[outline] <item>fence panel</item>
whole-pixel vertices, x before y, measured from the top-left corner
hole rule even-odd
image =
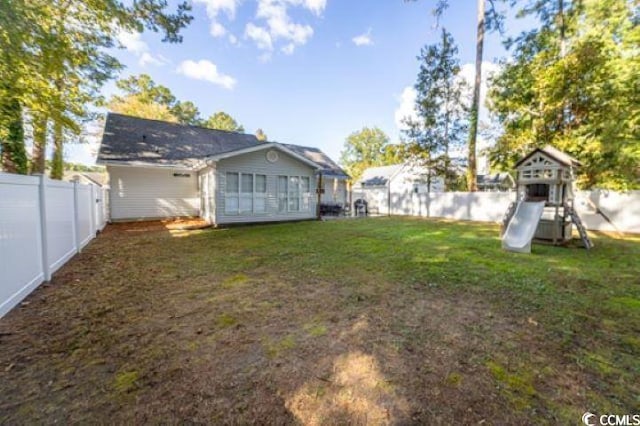
[[[92,194],[92,190],[93,186],[85,185],[76,185],[77,196],[77,211],[76,215],[77,221],[77,238],[79,248],[82,248],[91,240],[95,234],[92,224],[93,219],[95,199]]]
[[[44,277],[42,258],[42,245],[40,215],[40,200],[39,181],[38,177],[22,176],[16,176],[0,173],[0,317],[7,312],[43,281]]]
[[[353,199],[362,198],[368,200],[371,213],[387,214],[390,210],[391,215],[408,215],[425,217],[494,222],[501,221],[511,202],[515,200],[515,192],[443,192],[417,193],[406,188],[392,192],[389,200],[386,187],[366,190],[354,189]],[[610,231],[632,233],[640,233],[640,191],[617,192],[602,190],[576,191],[575,207],[583,222],[588,230]]]
[[[56,271],[92,239],[105,226],[107,215],[105,209],[106,190],[95,185],[85,185],[51,180],[45,177],[27,176],[0,173],[0,318],[17,304],[42,282],[50,279],[52,273]]]
[[[74,189],[74,183],[45,180],[45,189],[46,207],[45,205],[46,229],[47,259],[51,274],[58,269],[70,258],[77,252],[75,228]]]

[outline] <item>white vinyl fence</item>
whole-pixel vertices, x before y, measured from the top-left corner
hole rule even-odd
[[[108,216],[106,202],[108,198],[106,189],[97,186],[51,180],[43,176],[28,176],[0,173],[0,318],[15,306],[41,283],[50,280],[51,275],[94,238],[97,232],[105,227]]]
[[[403,215],[464,220],[495,222],[501,221],[510,203],[515,200],[515,192],[447,192],[417,193],[410,190],[403,192],[392,192],[388,195],[377,191],[362,191],[354,190],[352,199],[363,198],[377,208],[376,212],[383,214]],[[640,191],[631,191],[623,193],[603,190],[577,191],[575,199],[575,207],[587,229],[592,230],[636,233],[640,233]]]

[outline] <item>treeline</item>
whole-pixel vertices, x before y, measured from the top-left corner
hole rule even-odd
[[[355,144],[353,134],[346,140],[342,163],[357,176],[363,168],[395,161],[414,161],[429,167],[435,174],[443,176],[448,188],[460,186],[458,176],[462,165],[468,170],[467,189],[474,190],[476,177],[476,131],[494,144],[483,153],[488,155],[494,170],[511,172],[516,161],[535,148],[549,144],[577,158],[582,164],[578,171],[577,183],[580,188],[640,189],[640,13],[635,2],[623,0],[576,1],[560,0],[533,2],[521,0],[509,1],[489,1],[490,8],[479,16],[475,81],[470,84],[462,79],[457,46],[451,34],[443,28],[438,42],[424,47],[418,56],[419,68],[416,84],[415,117],[407,117],[401,143],[393,148],[395,157],[390,157],[380,143],[381,137],[370,137],[372,132],[364,132]],[[482,70],[482,48],[485,31],[499,31],[510,57],[501,61],[499,70],[489,81],[488,99],[489,121],[478,127],[479,87]],[[538,24],[512,38],[502,36],[510,25],[518,26],[523,18]],[[500,6],[516,7],[515,21],[510,23]],[[457,164],[452,153],[466,150],[468,154],[466,164]],[[439,16],[447,12],[448,0],[438,0],[435,13]],[[484,12],[484,1],[480,1],[480,10]],[[362,138],[370,140],[368,148]]]
[[[51,177],[61,178],[63,171],[63,146],[66,141],[78,138],[82,132],[84,123],[93,119],[92,106],[100,101],[99,91],[105,82],[114,77],[123,67],[109,52],[109,48],[116,46],[117,35],[122,31],[139,32],[145,29],[161,33],[165,42],[177,43],[182,41],[180,31],[192,21],[189,2],[179,3],[172,12],[165,0],[149,0],[133,2],[58,0],[12,0],[0,2],[0,163],[3,170],[16,173],[44,173],[46,147],[53,145]],[[32,141],[32,151],[29,157],[26,152],[25,135]]]

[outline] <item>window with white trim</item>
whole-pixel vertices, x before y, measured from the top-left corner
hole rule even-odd
[[[262,213],[266,213],[266,203],[267,179],[266,175],[245,173],[227,172],[226,177],[225,206],[225,213],[230,214],[241,214]]]
[[[295,212],[299,211],[300,207],[300,189],[299,184],[300,178],[297,176],[289,176],[289,211]]]
[[[239,173],[227,172],[226,175],[225,205],[225,213],[237,214],[239,207]]]
[[[288,196],[288,176],[278,176],[278,187],[277,191],[278,205],[278,212],[287,212]]]
[[[267,183],[267,179],[266,175],[256,174],[255,177],[254,202],[254,211],[257,213],[266,213],[266,203]]]
[[[242,173],[240,181],[241,181],[240,206],[240,213],[249,213],[253,212],[253,186],[254,176],[251,174],[246,174]]]
[[[301,179],[301,211],[309,211],[310,205],[311,194],[310,185],[310,177],[304,175]]]
[[[289,212],[310,211],[311,189],[311,179],[307,176],[278,176],[278,186],[277,190],[278,208],[278,212]]]

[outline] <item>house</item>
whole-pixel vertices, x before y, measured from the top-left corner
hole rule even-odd
[[[515,189],[515,182],[512,176],[509,173],[503,172],[502,173],[488,174],[481,175],[477,175],[477,186],[479,191],[488,192],[509,191]]]
[[[409,163],[366,168],[362,176],[353,188],[353,200],[363,199],[367,202],[369,212],[375,214],[389,214],[389,212],[402,212],[406,214],[411,214],[409,205],[413,205],[412,199],[431,192],[444,192],[444,182],[442,178],[429,173],[429,168]]]
[[[84,184],[91,184],[96,185],[100,187],[104,187],[108,186],[108,177],[107,173],[99,172],[87,172],[69,171],[65,171],[63,176],[63,180],[71,182],[75,181]]]
[[[349,177],[334,162],[317,148],[270,142],[261,142],[253,135],[218,130],[108,113],[97,163],[105,165],[109,176],[111,220],[118,221],[188,216],[199,216],[216,225],[227,224],[312,219],[316,217],[317,196],[316,191],[319,176],[325,174],[345,181]]]

